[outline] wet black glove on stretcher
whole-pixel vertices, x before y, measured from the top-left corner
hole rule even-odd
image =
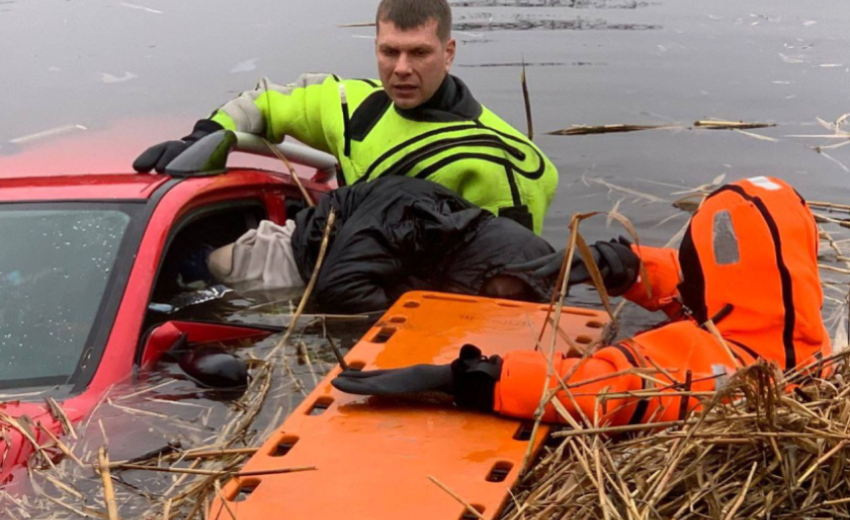
[[[422,364],[404,368],[367,371],[358,371],[348,370],[341,373],[332,381],[332,385],[343,392],[361,395],[391,395],[437,391],[452,395],[456,404],[461,407],[485,411],[492,411],[495,385],[500,378],[502,361],[499,356],[484,357],[478,348],[472,345],[464,345],[460,352],[459,358],[447,365],[432,365]]]
[[[223,129],[221,125],[209,119],[203,119],[196,122],[192,133],[179,140],[173,140],[151,146],[134,161],[133,168],[140,173],[147,173],[154,169],[158,173],[164,173],[167,165],[196,142],[210,134]]]
[[[623,237],[609,241],[599,241],[589,247],[601,273],[605,287],[612,296],[619,296],[623,294],[636,282],[640,269],[640,258],[631,250],[631,243]],[[526,263],[506,266],[506,271],[527,272],[538,278],[556,278],[563,263],[566,249],[558,251]],[[580,255],[576,252],[572,261],[569,280],[569,285],[584,283],[591,281],[590,273]]]

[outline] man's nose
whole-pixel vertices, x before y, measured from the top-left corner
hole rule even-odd
[[[406,76],[411,74],[412,72],[409,59],[406,53],[401,53],[394,69],[394,73],[400,76]]]

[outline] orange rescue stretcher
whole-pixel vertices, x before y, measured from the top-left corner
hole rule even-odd
[[[544,425],[531,440],[531,424],[490,414],[460,410],[450,404],[350,395],[337,390],[329,383],[339,372],[339,366],[326,377],[244,466],[243,473],[307,466],[317,467],[312,471],[234,478],[223,487],[222,499],[216,499],[208,512],[208,520],[263,520],[275,518],[291,520],[323,519],[372,520],[459,520],[476,517],[430,478],[437,480],[475,508],[486,519],[496,518],[509,496],[509,490],[516,481],[530,441],[535,456],[549,431]],[[402,297],[345,357],[349,367],[367,370],[397,368],[420,363],[434,364],[451,363],[465,343],[474,344],[487,353],[503,355],[512,350],[534,348],[550,306],[546,305],[427,292],[410,292]],[[601,335],[608,318],[604,312],[565,307],[556,336],[558,352],[569,351],[565,335],[577,344],[588,344]],[[548,326],[540,347],[549,350],[552,328]]]

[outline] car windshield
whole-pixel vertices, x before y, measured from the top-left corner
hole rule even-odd
[[[130,214],[116,204],[70,203],[66,204],[0,204],[0,332],[0,388],[65,384],[76,371],[81,355],[95,333],[97,318],[109,286],[124,236],[131,219]]]

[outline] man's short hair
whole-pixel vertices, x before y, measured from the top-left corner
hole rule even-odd
[[[382,22],[391,22],[401,30],[410,30],[425,25],[432,18],[437,20],[437,34],[440,40],[444,42],[450,38],[452,21],[451,9],[446,0],[382,0],[377,10],[376,25]]]

